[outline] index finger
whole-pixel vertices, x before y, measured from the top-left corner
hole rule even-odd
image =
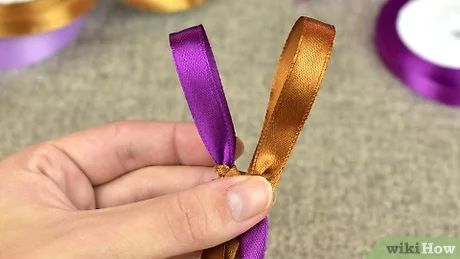
[[[49,142],[58,148],[64,153],[85,173],[92,185],[99,185],[110,181],[128,172],[148,166],[161,165],[175,165],[210,166],[214,164],[201,139],[193,123],[175,122],[129,121],[123,121],[102,126],[69,135]],[[237,150],[242,151],[241,141],[238,143]]]

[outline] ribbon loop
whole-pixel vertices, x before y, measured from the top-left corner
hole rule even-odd
[[[214,56],[203,26],[199,25],[170,35],[170,43],[177,71],[184,93],[197,128],[206,147],[216,164],[215,169],[220,177],[236,176],[240,174],[234,165],[234,157],[236,141],[234,127],[225,97]],[[235,239],[223,245],[204,251],[202,258],[235,258],[238,248],[238,240]]]
[[[283,50],[276,70],[262,132],[248,171],[249,175],[261,175],[267,179],[275,189],[279,181],[283,169],[301,130],[308,116],[320,86],[331,54],[336,31],[333,26],[321,22],[307,17],[300,17],[295,24],[289,35]],[[266,218],[257,225],[242,235],[240,249],[242,259],[255,259],[264,258],[264,253],[266,249],[266,242],[268,231],[268,222]]]
[[[187,101],[197,128],[204,143],[216,164],[233,167],[236,141],[235,132],[232,120],[225,97],[214,56],[203,26],[199,25],[170,35],[170,42],[177,72]]]
[[[279,61],[276,71],[261,136],[249,169],[249,174],[264,176],[276,187],[286,162],[302,128],[308,116],[318,91],[331,54],[335,33],[335,27],[310,18],[301,17],[295,24],[287,40]]]

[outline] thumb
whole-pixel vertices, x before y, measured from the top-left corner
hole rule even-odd
[[[271,185],[265,178],[257,176],[240,176],[236,177],[223,178],[188,190],[129,205],[96,211],[88,215],[91,219],[84,222],[93,226],[85,227],[91,236],[97,236],[100,243],[97,257],[101,256],[100,251],[110,251],[110,256],[115,255],[120,258],[165,258],[200,250],[215,246],[231,239],[244,232],[261,220],[267,215],[273,201],[273,197]],[[90,243],[88,247],[95,246]]]

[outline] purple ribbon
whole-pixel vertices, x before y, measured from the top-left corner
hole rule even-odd
[[[57,30],[38,34],[22,36],[18,37],[0,38],[0,69],[4,70],[9,69],[17,68],[33,64],[41,61],[51,56],[70,43],[76,37],[82,26],[83,18],[79,18],[68,25]]]
[[[460,106],[460,70],[452,69],[439,66],[431,63],[411,52],[400,39],[396,30],[396,23],[398,14],[400,9],[411,0],[389,0],[382,9],[377,21],[376,27],[375,42],[377,50],[383,62],[394,75],[395,75],[413,91],[417,94],[423,97],[450,105]]]
[[[170,42],[175,63],[182,87],[197,128],[204,143],[215,163],[233,166],[235,158],[235,146],[236,140],[234,127],[223,90],[216,63],[209,43],[203,27],[197,26],[180,32],[171,34],[170,37]]]
[[[234,128],[232,120],[225,97],[214,56],[203,26],[199,25],[170,35],[170,44],[177,71],[184,93],[199,133],[206,147],[216,164],[222,164],[230,166],[234,165],[235,144],[236,140]],[[268,221],[266,217],[265,219],[252,228],[241,236],[240,241],[240,255],[242,259],[257,259],[264,258],[268,233]]]
[[[269,230],[269,222],[267,216],[263,220],[254,226],[249,230],[240,236],[240,251],[242,259],[263,259],[265,256],[265,252],[267,249],[267,242]]]

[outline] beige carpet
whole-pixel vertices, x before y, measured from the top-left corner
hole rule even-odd
[[[277,204],[271,215],[271,236],[268,258],[363,258],[378,237],[393,235],[460,236],[460,110],[438,105],[414,96],[385,70],[375,55],[372,43],[374,19],[383,0],[309,0],[303,9],[297,9],[289,0],[212,0],[205,6],[186,13],[171,15],[153,14],[134,10],[108,0],[101,0],[96,10],[89,15],[87,27],[75,43],[57,56],[41,64],[26,69],[0,73],[0,158],[29,144],[78,130],[116,120],[133,119],[188,120],[189,114],[171,61],[168,44],[168,33],[200,23],[205,25],[215,52],[238,133],[247,144],[247,153],[239,163],[241,169],[246,167],[259,134],[275,64],[289,29],[299,14],[309,15],[337,25],[338,36],[331,66],[310,119],[288,164],[278,192]]]

